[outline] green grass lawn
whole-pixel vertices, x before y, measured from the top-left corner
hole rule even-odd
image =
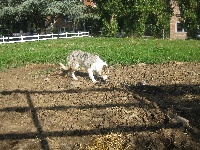
[[[21,43],[9,44],[4,44],[0,45],[0,71],[6,68],[10,68],[32,63],[50,63],[57,64],[61,62],[65,63],[66,56],[71,50],[79,49],[100,55],[100,57],[111,65],[115,64],[119,64],[126,65],[140,63],[163,63],[171,61],[188,62],[200,62],[200,41],[194,40],[173,40],[151,39],[146,39],[124,38],[100,38],[87,37],[83,38],[63,39],[41,41]]]

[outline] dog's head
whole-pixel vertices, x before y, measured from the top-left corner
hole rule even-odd
[[[105,62],[103,62],[102,68],[103,69],[101,70],[106,72],[108,69],[108,64]]]

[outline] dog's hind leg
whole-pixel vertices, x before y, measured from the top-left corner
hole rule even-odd
[[[66,66],[68,65],[65,66],[61,63],[59,63],[59,64],[63,70],[67,70]]]

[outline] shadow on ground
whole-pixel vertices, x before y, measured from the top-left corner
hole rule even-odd
[[[155,132],[160,130],[164,128],[165,129],[181,128],[182,127],[190,133],[193,139],[198,143],[200,139],[200,116],[200,99],[200,85],[163,85],[159,86],[139,85],[133,85],[126,83],[122,83],[120,87],[87,89],[86,90],[78,89],[65,90],[55,91],[34,91],[24,90],[2,91],[0,94],[3,96],[14,94],[21,94],[25,95],[27,102],[28,106],[20,107],[5,107],[0,109],[0,112],[21,112],[19,113],[31,112],[31,116],[34,124],[38,132],[12,133],[0,134],[0,140],[11,140],[32,139],[39,138],[41,147],[44,150],[50,149],[49,144],[46,138],[53,137],[80,136],[80,137],[90,135],[103,135],[111,133],[122,133],[144,132],[148,131],[151,132]],[[93,109],[100,109],[104,110],[108,108],[119,107],[127,108],[132,107],[145,107],[151,109],[160,109],[165,114],[165,118],[163,118],[163,122],[152,125],[125,125],[119,125],[111,127],[103,128],[102,127],[89,129],[88,130],[84,129],[83,130],[79,129],[47,132],[43,130],[43,128],[38,118],[38,110],[60,110],[65,111],[72,108],[75,109],[82,109],[86,110]],[[89,90],[91,91],[102,92],[111,92],[115,91],[132,92],[133,98],[137,100],[139,104],[131,101],[125,103],[91,104],[86,105],[70,106],[65,105],[59,106],[37,107],[34,106],[33,101],[31,97],[32,94],[52,94],[65,93],[63,94],[78,93],[76,94],[82,93]],[[170,121],[169,111],[186,119],[189,120],[189,126],[183,126],[183,122],[179,121],[173,122]],[[151,115],[152,120],[156,116]]]

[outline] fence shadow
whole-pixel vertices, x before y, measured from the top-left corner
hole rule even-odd
[[[55,91],[34,91],[22,90],[4,91],[0,92],[3,96],[6,95],[11,95],[12,93],[19,94],[25,94],[28,106],[29,107],[11,107],[1,108],[0,112],[10,112],[14,111],[19,112],[23,112],[30,111],[33,122],[38,132],[16,133],[0,134],[0,140],[9,140],[32,139],[39,138],[41,147],[44,150],[50,149],[47,139],[49,137],[56,137],[77,136],[92,135],[107,134],[111,132],[126,132],[155,131],[159,130],[163,128],[178,128],[183,125],[179,123],[171,123],[165,122],[167,123],[150,126],[119,126],[111,128],[98,128],[87,130],[72,130],[62,131],[48,132],[44,132],[38,118],[37,111],[42,109],[51,110],[66,110],[71,108],[78,109],[92,109],[90,108],[104,109],[113,107],[117,106],[119,107],[121,106],[127,108],[133,106],[137,107],[139,105],[132,102],[128,103],[105,104],[101,104],[78,106],[64,106],[42,107],[34,107],[33,102],[31,98],[31,94],[41,94],[72,93],[76,93],[88,91],[88,90],[72,89],[69,90]],[[179,98],[180,97],[185,98],[185,94],[191,95],[195,95],[199,96],[200,90],[200,85],[175,85],[153,86],[149,86],[147,85],[143,86],[125,85],[126,88],[122,87],[118,88],[115,87],[111,88],[103,88],[89,89],[92,91],[96,91],[107,92],[115,90],[119,91],[123,90],[124,92],[131,91],[135,99],[141,103],[148,104],[143,100],[143,96],[150,101],[148,105],[152,106],[152,103],[156,103],[160,107],[162,111],[164,111],[169,108],[173,107],[176,112],[185,117],[190,120],[193,125],[200,129],[200,127],[196,124],[193,121],[190,114],[196,113],[198,118],[195,118],[200,125],[200,120],[198,116],[200,116],[199,109],[199,103],[198,99],[194,98],[189,101],[181,102],[173,97]],[[198,134],[194,136],[199,138]]]
[[[126,84],[125,87],[131,91],[134,93],[132,94],[138,94],[141,98],[142,99],[147,99],[149,102],[142,100],[144,104],[149,104],[150,107],[156,106],[153,104],[156,104],[163,112],[167,113],[168,109],[169,110],[173,111],[173,113],[178,115],[188,120],[189,120],[190,126],[190,127],[186,129],[195,137],[193,138],[200,140],[200,90],[200,86],[199,84],[191,85],[182,84],[166,85],[154,86],[146,85],[142,85],[138,86],[136,85]]]

